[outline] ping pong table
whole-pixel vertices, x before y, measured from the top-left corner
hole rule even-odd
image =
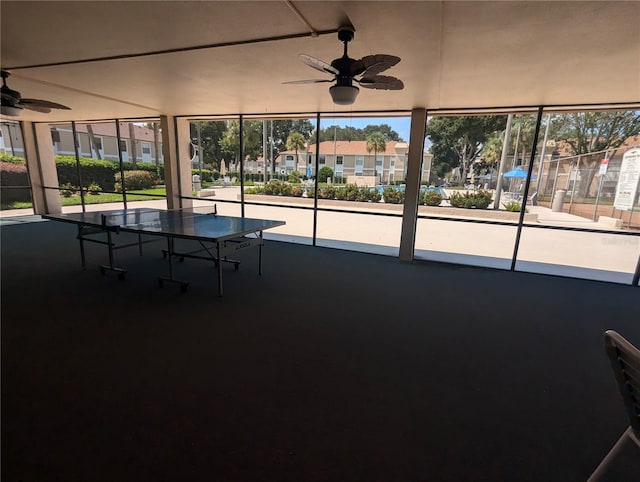
[[[168,259],[169,269],[169,277],[157,277],[161,287],[166,282],[178,283],[184,293],[189,283],[174,277],[173,260],[177,257],[181,262],[185,258],[203,259],[213,261],[217,267],[218,277],[218,295],[223,296],[222,269],[222,262],[232,263],[237,271],[240,261],[227,257],[241,250],[252,247],[259,247],[258,274],[262,274],[262,247],[264,243],[263,234],[264,230],[284,225],[284,221],[225,216],[218,215],[215,211],[211,213],[202,213],[189,209],[167,210],[147,208],[137,208],[104,211],[41,215],[46,219],[71,223],[77,225],[82,267],[86,270],[86,263],[84,242],[89,242],[107,245],[110,264],[99,266],[102,274],[111,271],[118,273],[118,278],[124,280],[127,270],[114,265],[114,250],[134,246],[138,246],[142,256],[142,244],[160,238],[166,238],[167,248],[162,251],[164,257]],[[185,239],[199,242],[198,250],[187,252],[176,252],[174,239]],[[121,232],[138,234],[138,241],[116,245],[113,237]],[[150,235],[152,239],[142,238]]]

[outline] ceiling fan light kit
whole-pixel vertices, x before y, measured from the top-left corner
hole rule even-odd
[[[22,109],[18,107],[13,107],[8,105],[4,105],[4,100],[2,104],[0,107],[0,114],[7,116],[16,117],[20,115],[23,109]]]
[[[359,92],[359,88],[352,84],[355,82],[364,88],[380,90],[400,90],[404,88],[403,82],[395,77],[379,75],[379,73],[397,64],[401,59],[393,55],[381,54],[368,55],[360,59],[353,59],[348,56],[347,51],[348,44],[354,37],[355,30],[350,26],[342,26],[338,32],[338,38],[344,45],[344,52],[342,57],[334,59],[330,64],[314,57],[304,54],[299,55],[300,60],[305,64],[325,74],[333,75],[333,79],[322,79],[304,80],[284,82],[293,84],[335,82],[335,85],[330,87],[329,91],[334,103],[338,105],[350,105],[354,103]]]
[[[330,87],[329,91],[334,103],[338,105],[350,105],[354,103],[359,92],[359,88],[355,86],[349,86],[335,85]]]

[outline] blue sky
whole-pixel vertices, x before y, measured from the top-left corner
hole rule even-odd
[[[408,143],[409,139],[411,118],[409,116],[405,117],[384,117],[346,118],[342,117],[336,118],[323,116],[321,120],[321,125],[323,129],[329,126],[334,125],[345,127],[363,128],[368,125],[385,124],[390,125],[392,129],[396,131],[402,139]]]

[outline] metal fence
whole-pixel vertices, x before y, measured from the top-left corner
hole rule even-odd
[[[597,221],[600,216],[605,216],[620,219],[625,227],[640,229],[640,211],[639,192],[637,192],[631,210],[622,210],[614,208],[614,201],[621,170],[623,156],[629,147],[620,148],[579,155],[559,157],[546,156],[542,166],[534,165],[534,173],[540,172],[539,179],[532,179],[530,192],[538,192],[538,204]],[[605,172],[602,162],[605,159],[609,160]]]

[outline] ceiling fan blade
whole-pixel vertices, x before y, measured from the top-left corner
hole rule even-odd
[[[43,112],[44,111],[40,109],[49,109],[47,112],[50,112],[50,109],[56,109],[71,110],[68,106],[49,101],[37,99],[22,98],[20,101],[20,105],[27,109]]]
[[[37,112],[44,113],[49,113],[51,112],[51,108],[46,107],[36,104],[19,104],[19,106],[25,109]]]
[[[304,54],[300,54],[299,57],[300,60],[307,65],[317,70],[333,75],[338,75],[339,73],[338,69],[327,63],[314,57]]]
[[[3,105],[10,105],[12,106],[16,104],[19,100],[19,99],[12,95],[1,91],[0,95],[2,102]]]
[[[366,88],[372,89],[387,90],[402,90],[404,86],[403,82],[399,79],[389,76],[385,76],[375,75],[377,76],[363,78],[357,81],[361,87]]]
[[[333,82],[333,79],[311,79],[307,80],[302,80],[290,81],[282,82],[282,84],[299,84],[318,83],[322,83]]]
[[[373,76],[397,64],[401,59],[396,56],[384,54],[377,54],[366,56],[352,64],[351,69],[351,76],[363,75],[369,77]]]

